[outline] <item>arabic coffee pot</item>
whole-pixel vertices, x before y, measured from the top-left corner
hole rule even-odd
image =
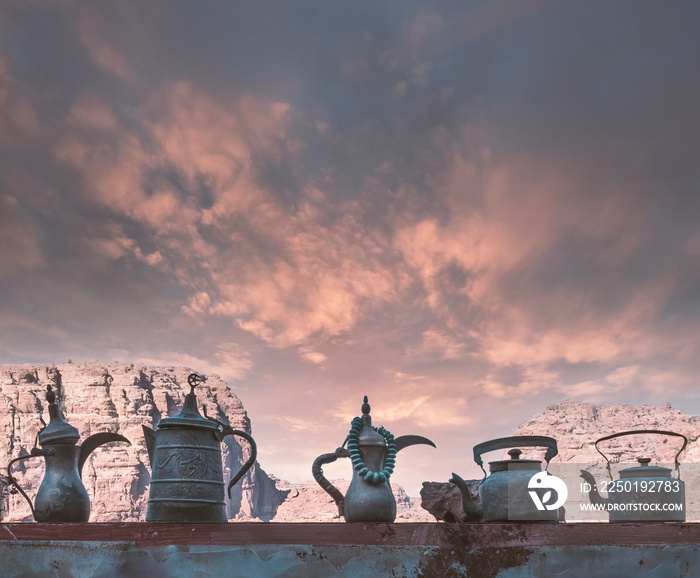
[[[339,515],[344,517],[347,522],[394,522],[396,515],[396,503],[390,484],[389,479],[394,470],[396,453],[411,445],[424,444],[436,447],[432,441],[422,436],[408,435],[396,438],[383,427],[372,427],[368,398],[364,395],[364,402],[361,408],[362,416],[354,418],[351,423],[351,429],[342,447],[338,448],[335,452],[321,455],[313,462],[312,473],[317,482],[334,500],[338,507]],[[351,458],[353,468],[352,480],[345,496],[331,483],[323,475],[322,465],[334,462],[341,457]]]
[[[124,442],[131,445],[128,439],[118,434],[109,432],[98,433],[88,437],[81,445],[76,445],[80,438],[79,431],[64,420],[56,402],[56,396],[52,389],[51,385],[47,385],[46,399],[49,403],[50,421],[48,425],[39,417],[44,426],[39,432],[30,454],[13,459],[8,463],[7,470],[10,483],[16,487],[29,504],[33,517],[37,522],[60,523],[77,523],[88,522],[90,514],[90,500],[82,480],[82,469],[88,457],[97,447],[110,442]],[[34,504],[12,475],[11,469],[14,464],[35,457],[45,457],[45,473],[36,495]]]

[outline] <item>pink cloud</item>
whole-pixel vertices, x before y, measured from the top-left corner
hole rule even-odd
[[[353,327],[361,308],[396,298],[397,280],[382,260],[389,240],[365,230],[359,216],[366,206],[348,201],[344,215],[329,225],[323,224],[324,183],[310,183],[298,206],[291,211],[274,192],[258,184],[253,155],[275,161],[285,146],[290,110],[287,104],[257,101],[247,96],[225,104],[208,95],[200,94],[189,84],[179,84],[157,92],[142,113],[152,139],[146,142],[127,132],[111,129],[106,110],[88,99],[71,110],[70,121],[104,131],[104,141],[97,145],[78,131],[63,138],[56,147],[56,157],[80,169],[86,182],[86,192],[100,203],[145,225],[152,233],[157,251],[144,256],[136,242],[119,235],[98,242],[95,249],[115,259],[127,251],[175,276],[194,291],[182,312],[197,316],[216,315],[232,317],[240,327],[277,346],[301,344],[312,334],[334,335]],[[152,176],[154,171],[174,169],[187,193],[176,190],[171,182]],[[203,182],[212,196],[211,207],[201,207],[195,196]],[[270,248],[264,254],[255,249],[257,243]],[[248,233],[242,234],[237,223],[245,224]]]
[[[29,100],[30,90],[16,79],[4,54],[0,51],[0,147],[16,146],[21,143],[34,139],[39,133],[39,125],[37,115]]]
[[[33,222],[25,216],[16,198],[10,195],[0,193],[0,278],[11,274],[21,269],[32,269],[40,266],[43,262],[38,236],[38,232]]]
[[[253,367],[250,352],[238,344],[231,342],[222,342],[210,354],[205,357],[187,354],[181,351],[163,351],[155,353],[137,355],[139,363],[144,363],[152,365],[157,365],[195,368],[207,375],[212,374],[218,375],[225,380],[239,381],[245,378],[249,371]],[[116,352],[123,354],[128,352]]]
[[[117,122],[112,108],[109,104],[94,97],[87,97],[72,106],[69,112],[69,121],[74,123],[80,126],[92,128],[98,130],[109,130],[117,128]]]
[[[124,41],[117,36],[117,29],[107,20],[109,16],[100,10],[90,6],[81,5],[74,10],[73,21],[79,39],[85,46],[96,65],[123,80],[134,80],[134,73],[124,57]]]

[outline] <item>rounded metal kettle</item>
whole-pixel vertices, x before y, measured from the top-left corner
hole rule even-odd
[[[389,481],[395,465],[395,456],[402,449],[411,445],[424,444],[436,447],[432,441],[421,436],[409,435],[396,438],[385,428],[372,426],[368,398],[364,395],[364,402],[361,409],[363,417],[356,417],[352,420],[350,432],[342,446],[332,453],[324,454],[315,459],[312,468],[312,474],[317,482],[334,500],[338,507],[339,515],[344,517],[347,522],[379,522],[390,523],[394,521],[396,516],[396,502]],[[351,458],[353,469],[352,480],[345,496],[323,476],[322,466],[335,461],[340,457]]]
[[[508,453],[511,459],[489,462],[490,472],[488,477],[483,467],[482,454],[497,450],[519,447],[546,447],[545,460],[548,466],[550,461],[558,452],[556,439],[545,436],[513,436],[491,440],[478,444],[473,449],[474,459],[485,474],[479,486],[480,504],[474,504],[468,486],[462,478],[454,473],[449,481],[458,487],[462,495],[462,507],[468,519],[485,522],[532,521],[543,521],[556,522],[563,518],[560,508],[550,509],[544,506],[542,498],[537,491],[537,485],[555,489],[565,482],[551,476],[541,469],[542,461],[536,460],[520,459],[521,449],[511,449]],[[559,491],[565,492],[565,487]]]
[[[581,476],[589,486],[588,491],[591,503],[608,512],[610,522],[684,522],[686,518],[685,497],[685,486],[681,479],[678,458],[687,446],[688,440],[684,435],[674,432],[658,430],[634,430],[609,435],[598,439],[595,443],[596,448],[606,461],[610,481],[597,482],[590,472],[581,469]],[[619,471],[619,480],[613,480],[609,458],[597,447],[600,442],[624,436],[637,434],[653,434],[682,437],[684,441],[682,446],[675,456],[675,465],[676,477],[672,477],[672,470],[666,467],[650,465],[651,458],[638,458],[638,466],[630,467]],[[607,499],[600,495],[599,490],[608,491]]]
[[[88,521],[90,514],[90,500],[82,480],[82,469],[89,455],[98,447],[106,443],[120,441],[131,445],[128,439],[118,434],[106,432],[95,434],[87,438],[82,445],[76,445],[80,438],[78,430],[66,422],[61,415],[51,385],[47,385],[46,399],[49,403],[50,421],[48,425],[39,417],[44,426],[39,432],[30,454],[11,460],[7,467],[8,479],[19,491],[29,504],[33,517],[38,522],[63,523],[79,523]],[[34,504],[11,474],[11,468],[15,463],[35,457],[45,457],[45,474],[36,495]]]
[[[205,418],[199,413],[194,389],[204,379],[196,374],[190,374],[187,379],[192,391],[186,395],[182,410],[177,416],[161,419],[157,431],[142,425],[152,471],[146,520],[170,522],[227,522],[222,462],[221,442],[227,435],[235,435],[246,439],[251,447],[251,455],[237,474],[231,479],[227,489],[229,500],[231,496],[231,489],[255,463],[257,451],[254,439],[249,435],[208,416],[204,407]]]

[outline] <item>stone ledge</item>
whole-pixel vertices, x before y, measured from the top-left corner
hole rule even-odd
[[[305,523],[97,523],[75,524],[0,523],[0,542],[49,541],[123,542],[143,547],[173,545],[211,545],[234,546],[266,545],[363,546],[412,546],[486,548],[558,546],[631,546],[654,545],[700,545],[700,523],[669,523],[627,524],[591,523],[528,524],[474,523],[458,524],[424,523],[374,524]]]

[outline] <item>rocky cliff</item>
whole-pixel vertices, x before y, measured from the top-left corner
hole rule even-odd
[[[685,482],[688,521],[700,520],[700,447],[697,442],[700,437],[700,416],[694,416],[673,408],[668,403],[661,406],[646,405],[636,406],[627,404],[601,405],[565,400],[521,423],[513,435],[544,435],[556,438],[559,452],[552,460],[549,471],[565,480],[569,489],[567,504],[567,519],[599,519],[601,515],[582,516],[578,504],[589,501],[587,494],[581,491],[580,469],[591,471],[599,481],[609,479],[604,466],[605,461],[595,447],[596,440],[614,433],[637,430],[662,430],[686,435],[689,444],[679,458],[681,479]],[[618,470],[638,466],[637,459],[641,457],[651,458],[651,463],[675,469],[673,460],[684,443],[680,437],[654,434],[637,434],[600,442],[599,447],[612,463],[613,479],[619,479]],[[455,486],[444,481],[424,483],[421,493],[423,507],[440,519],[450,521],[462,519],[461,500]],[[522,448],[521,459],[543,460],[544,448]],[[469,484],[473,499],[478,502],[478,480],[470,480]],[[486,460],[510,459],[505,450],[501,456],[485,456]],[[679,476],[674,470],[672,476]]]
[[[91,362],[84,364],[66,363],[53,365],[0,366],[0,465],[4,468],[11,459],[30,453],[41,425],[40,416],[48,420],[46,386],[51,385],[57,395],[64,418],[80,432],[82,440],[97,432],[116,432],[130,439],[132,446],[119,443],[103,446],[94,451],[83,468],[83,480],[91,500],[91,521],[145,521],[151,470],[141,425],[155,428],[161,418],[178,414],[189,391],[187,376],[194,371],[181,367],[155,367],[133,364]],[[233,489],[231,502],[227,501],[229,519],[252,521],[341,521],[331,498],[315,483],[291,484],[269,476],[257,463]],[[205,407],[209,416],[230,424],[234,428],[251,434],[251,425],[242,403],[218,376],[210,375],[196,390],[200,408]],[[3,492],[4,476],[0,476],[0,520],[7,521],[32,521],[29,506],[19,493]],[[225,484],[250,456],[249,446],[238,438],[227,436],[222,444]],[[17,463],[12,473],[32,498],[43,478],[44,468],[41,457]],[[397,521],[426,521],[432,518],[420,506],[415,498],[409,498],[401,487],[393,486],[397,502]],[[349,484],[341,480],[334,483],[343,491]]]
[[[596,450],[594,444],[597,439],[619,432],[646,429],[671,431],[685,435],[690,442],[679,461],[690,463],[700,463],[700,448],[697,443],[700,433],[700,418],[672,408],[670,404],[655,406],[647,404],[639,406],[625,404],[611,405],[595,405],[588,403],[567,400],[549,407],[545,411],[520,424],[514,435],[549,435],[558,441],[559,455],[553,459],[553,463],[599,463],[603,458]],[[671,463],[683,443],[681,438],[648,434],[618,437],[598,445],[611,462],[636,462],[638,457],[649,457],[653,462]],[[538,455],[537,451],[527,450],[528,457],[534,457]],[[537,459],[542,459],[541,451]]]
[[[120,443],[99,447],[89,458],[83,469],[83,481],[91,498],[91,521],[144,521],[150,480],[150,466],[141,425],[155,428],[160,418],[178,414],[189,391],[186,378],[193,371],[187,368],[151,367],[143,365],[93,362],[84,364],[65,363],[56,365],[0,366],[0,461],[4,466],[10,459],[30,453],[41,425],[39,416],[47,417],[46,386],[50,384],[56,392],[64,418],[80,431],[81,440],[97,432],[116,432],[126,437],[133,443],[130,447]],[[275,482],[256,464],[234,488],[227,512],[229,518],[269,520],[285,496],[275,488]],[[208,415],[250,434],[250,423],[242,403],[218,376],[211,375],[195,390],[201,407],[206,406]],[[250,455],[249,444],[229,435],[222,444],[225,483],[230,479]],[[43,476],[43,459],[35,458],[18,463],[14,475],[30,496],[34,495]],[[19,494],[6,495],[5,521],[32,520],[29,506]]]

